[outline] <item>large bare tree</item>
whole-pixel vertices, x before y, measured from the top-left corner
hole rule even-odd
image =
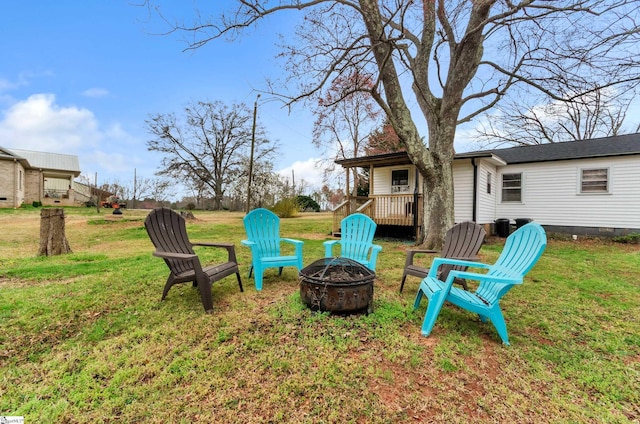
[[[247,171],[244,158],[248,157],[252,139],[252,114],[245,104],[226,105],[221,102],[201,102],[185,106],[183,119],[179,120],[174,114],[157,114],[146,121],[149,132],[155,137],[147,142],[148,150],[161,152],[164,156],[159,174],[186,180],[188,185],[208,188],[213,195],[215,209],[221,209],[224,195],[229,186],[238,181]],[[267,140],[261,127],[257,126],[255,136],[255,160],[260,161],[275,151],[275,145]]]
[[[619,82],[638,81],[638,45],[640,13],[636,0],[425,0],[237,0],[222,7],[213,1],[210,7],[225,8],[227,13],[199,10],[194,23],[172,22],[172,30],[187,32],[188,48],[196,49],[213,40],[229,36],[233,38],[245,29],[265,21],[273,14],[299,11],[304,14],[304,21],[283,51],[289,76],[300,84],[291,102],[317,94],[337,77],[355,71],[373,74],[374,85],[369,92],[384,110],[413,162],[423,177],[427,203],[424,216],[424,226],[428,231],[424,244],[432,248],[441,245],[446,230],[454,224],[453,158],[456,127],[492,108],[519,86],[542,93],[550,99],[564,100],[584,94],[576,81],[593,81],[598,89],[615,86]],[[417,107],[427,125],[426,134],[421,134],[411,111]],[[557,93],[558,81],[562,82],[563,91]]]
[[[635,90],[624,91],[607,89],[595,89],[568,101],[555,100],[550,103],[535,103],[536,98],[523,96],[518,102],[514,100],[498,106],[476,127],[479,143],[482,147],[513,146],[519,146],[582,140],[594,138],[614,136],[627,132],[624,126],[630,106],[636,95]]]
[[[331,152],[331,164],[325,167],[326,172],[332,172],[335,168],[335,159],[343,159],[361,156],[365,153],[369,137],[379,123],[381,112],[380,108],[368,92],[374,87],[370,76],[355,72],[343,76],[339,76],[333,80],[328,89],[319,99],[314,111],[316,118],[313,129],[313,144],[319,148],[324,148]],[[352,168],[353,190],[355,194],[359,185],[358,168]]]

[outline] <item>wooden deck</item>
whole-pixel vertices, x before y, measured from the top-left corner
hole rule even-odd
[[[343,218],[353,213],[362,213],[369,216],[379,225],[385,225],[415,227],[420,227],[422,220],[421,195],[407,194],[399,194],[395,195],[389,195],[362,197],[357,197],[351,196],[337,207],[333,212],[333,234],[337,236],[340,232],[340,223]]]

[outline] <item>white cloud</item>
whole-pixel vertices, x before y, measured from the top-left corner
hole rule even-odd
[[[81,94],[84,96],[94,98],[99,98],[108,96],[110,94],[108,90],[107,89],[99,88],[95,87],[97,88],[91,88],[86,90]]]
[[[104,137],[98,127],[98,123],[94,115],[90,110],[73,106],[63,107],[55,104],[55,96],[51,94],[35,94],[25,100],[15,103],[4,112],[0,125],[0,139],[5,147],[13,147],[22,149],[72,154],[77,149],[98,144]]]
[[[279,174],[290,180],[292,179],[292,171],[295,176],[296,184],[303,180],[308,185],[315,188],[320,188],[323,183],[323,171],[319,164],[320,159],[316,158],[310,158],[304,161],[296,161],[290,166],[278,171]]]

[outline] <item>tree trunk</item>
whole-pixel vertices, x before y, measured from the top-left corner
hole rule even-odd
[[[51,256],[69,253],[73,253],[65,236],[65,225],[64,210],[60,208],[41,209],[40,242],[38,256]]]

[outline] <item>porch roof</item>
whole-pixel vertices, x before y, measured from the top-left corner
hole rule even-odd
[[[397,152],[361,157],[336,160],[335,163],[340,165],[344,168],[361,167],[376,167],[402,165],[408,165],[412,163],[406,151],[400,151],[402,152]],[[504,164],[504,161],[490,151],[484,151],[482,152],[476,152],[456,154],[454,160],[460,159],[483,158],[489,158]]]

